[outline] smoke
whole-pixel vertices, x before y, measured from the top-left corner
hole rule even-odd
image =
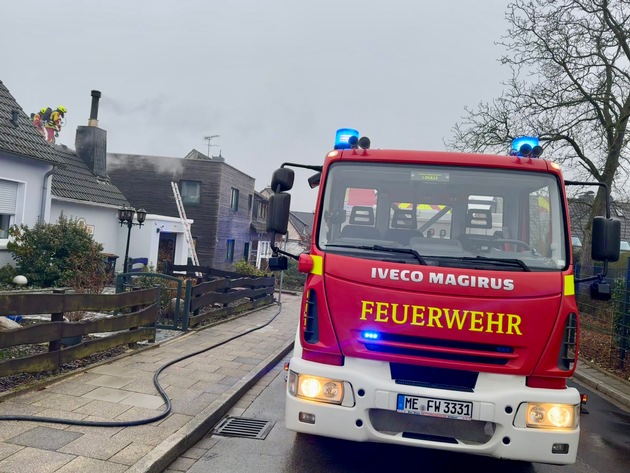
[[[153,167],[155,173],[168,175],[171,179],[183,173],[182,159],[175,157],[154,156],[146,155],[115,153],[108,153],[107,158],[107,165],[108,171],[116,171],[122,168],[132,171],[134,169],[145,169],[148,167]]]

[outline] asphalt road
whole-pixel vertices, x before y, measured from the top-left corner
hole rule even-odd
[[[287,431],[284,425],[284,373],[280,371],[269,386],[257,395],[251,397],[253,401],[241,416],[274,422],[273,427],[265,440],[212,436],[213,445],[185,471],[195,473],[211,471],[234,472],[300,473],[395,472],[403,471],[444,472],[508,472],[512,473],[533,472],[630,473],[630,413],[619,408],[587,389],[574,384],[581,391],[589,394],[588,414],[583,414],[580,446],[577,464],[565,467],[550,465],[507,461],[467,455],[381,444],[357,443],[311,436]],[[184,471],[179,468],[167,471]]]

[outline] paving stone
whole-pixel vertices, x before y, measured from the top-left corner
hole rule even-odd
[[[60,430],[47,427],[37,427],[6,440],[4,442],[13,444],[45,450],[56,451],[69,443],[83,436],[83,434],[65,430]]]
[[[113,456],[108,460],[111,462],[118,463],[124,465],[130,466],[134,464],[139,460],[146,455],[155,448],[154,446],[135,443],[129,445],[125,448]]]
[[[71,461],[55,472],[56,473],[84,473],[88,472],[95,473],[121,473],[127,470],[127,466],[91,458],[79,457]]]
[[[132,442],[109,437],[90,433],[84,434],[76,440],[57,450],[62,453],[65,453],[102,460],[106,460],[127,447]]]
[[[75,456],[56,452],[32,448],[23,448],[23,449],[1,461],[0,462],[0,471],[14,473],[50,473],[54,472],[76,458]]]

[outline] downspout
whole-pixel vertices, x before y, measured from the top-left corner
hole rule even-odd
[[[59,164],[57,165],[53,165],[52,169],[44,175],[43,184],[43,192],[39,220],[38,218],[39,223],[45,223],[44,218],[47,198],[48,182],[52,175],[56,169],[65,169],[67,165],[63,164]]]

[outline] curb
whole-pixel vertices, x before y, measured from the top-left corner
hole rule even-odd
[[[579,372],[576,370],[573,375],[574,378],[592,389],[609,397],[626,408],[630,408],[630,395],[626,392],[617,389],[609,382],[603,382],[584,372]],[[595,368],[593,368],[603,375],[616,382],[616,379],[611,377],[604,372]]]
[[[293,349],[294,340],[290,340],[277,352],[270,355],[264,360],[247,376],[211,404],[182,427],[127,470],[132,473],[160,473],[166,470],[169,465],[199,441],[215,426],[252,386],[272,368],[288,353]]]

